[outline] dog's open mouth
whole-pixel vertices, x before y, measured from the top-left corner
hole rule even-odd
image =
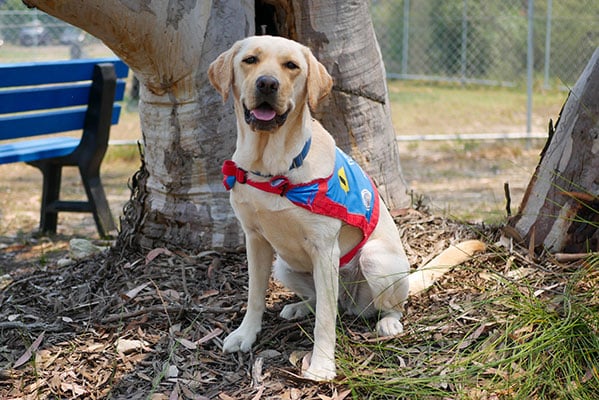
[[[289,110],[282,114],[277,114],[270,104],[266,102],[264,102],[257,107],[250,110],[244,104],[244,114],[246,123],[250,125],[253,129],[265,131],[271,131],[281,126],[285,123]]]

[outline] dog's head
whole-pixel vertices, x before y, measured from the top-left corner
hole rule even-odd
[[[211,82],[226,102],[230,90],[233,90],[236,108],[243,113],[244,120],[252,130],[273,132],[283,125],[291,114],[303,111],[307,103],[313,109],[320,100],[329,93],[332,85],[332,79],[322,64],[318,62],[309,49],[301,44],[281,37],[263,36],[254,36],[237,42],[227,51],[221,54],[209,67],[208,75]]]

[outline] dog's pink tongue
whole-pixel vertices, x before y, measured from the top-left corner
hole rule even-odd
[[[270,109],[261,108],[257,108],[251,111],[251,112],[257,120],[268,121],[272,120],[276,116],[276,112],[274,110]]]

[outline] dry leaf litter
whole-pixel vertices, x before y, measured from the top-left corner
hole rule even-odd
[[[86,399],[296,399],[337,399],[352,398],[342,375],[334,383],[316,384],[300,378],[302,357],[311,349],[312,317],[290,322],[278,317],[279,310],[294,297],[275,282],[271,282],[263,328],[251,354],[223,354],[222,339],[238,325],[243,315],[247,292],[246,260],[244,254],[209,251],[193,254],[157,248],[144,255],[99,247],[93,256],[52,260],[42,266],[23,255],[38,244],[5,245],[0,261],[13,264],[9,273],[0,279],[0,398],[15,399],[61,398]],[[550,262],[538,263],[523,251],[494,249],[451,272],[428,292],[410,299],[406,308],[405,334],[392,340],[413,355],[408,359],[398,359],[398,368],[404,368],[406,376],[419,376],[431,356],[418,343],[423,337],[440,341],[460,341],[463,347],[490,333],[503,315],[489,316],[467,305],[491,295],[499,283],[496,278],[499,273],[515,280],[525,275],[529,282],[538,281],[539,291],[562,283],[557,275],[566,267]],[[413,268],[423,264],[450,244],[469,238],[481,237],[491,244],[499,240],[499,230],[457,223],[414,210],[394,215]],[[343,343],[359,343],[379,341],[371,332],[375,321],[343,320]],[[356,345],[353,356],[363,360],[364,366],[377,357],[373,349]],[[58,245],[64,256],[67,245]],[[451,360],[434,360],[440,365]],[[452,318],[442,318],[450,310]]]

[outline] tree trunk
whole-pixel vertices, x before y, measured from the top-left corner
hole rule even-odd
[[[373,177],[388,208],[401,208],[410,206],[410,199],[407,192],[407,185],[402,175],[398,148],[396,142],[391,117],[384,65],[370,16],[369,1],[361,0],[348,1],[310,0],[298,2],[290,0],[264,0],[269,4],[256,12],[266,14],[271,13],[273,22],[270,26],[267,17],[263,18],[268,32],[273,32],[300,42],[311,48],[316,57],[323,63],[335,81],[332,93],[313,114],[335,138],[338,146],[352,156]]]
[[[55,1],[23,0],[28,4],[79,27],[99,38],[131,67],[141,84],[139,110],[143,135],[145,163],[134,178],[135,198],[126,206],[119,242],[147,249],[164,245],[188,249],[233,248],[243,244],[243,237],[221,182],[221,165],[234,151],[236,133],[231,100],[223,107],[220,97],[207,81],[207,65],[237,40],[255,33],[254,1],[198,0],[158,1],[122,0]],[[367,0],[352,2],[315,0],[298,2],[273,0],[260,6],[257,19],[278,30],[284,36],[303,42],[312,48],[335,78],[334,92],[328,106],[316,114],[337,138],[339,144],[369,171],[379,186],[388,206],[395,208],[409,205],[401,172],[390,116],[383,64],[370,19]]]
[[[123,227],[132,230],[134,244],[146,249],[165,244],[191,249],[212,248],[231,248],[243,244],[243,236],[228,202],[228,195],[222,186],[220,168],[223,161],[233,153],[235,144],[235,124],[231,101],[223,107],[221,98],[209,84],[206,71],[210,63],[237,40],[254,33],[253,1],[157,1],[153,2],[129,0],[61,1],[26,0],[26,3],[77,26],[99,38],[131,67],[141,84],[139,111],[144,142],[145,172],[140,175],[137,200],[143,202],[132,221],[123,221]]]
[[[540,161],[526,191],[519,212],[508,224],[515,230],[515,235],[531,247],[547,249],[552,252],[578,252],[599,251],[599,48],[598,48],[577,82],[564,105],[554,132],[550,125],[550,137],[542,153]]]

